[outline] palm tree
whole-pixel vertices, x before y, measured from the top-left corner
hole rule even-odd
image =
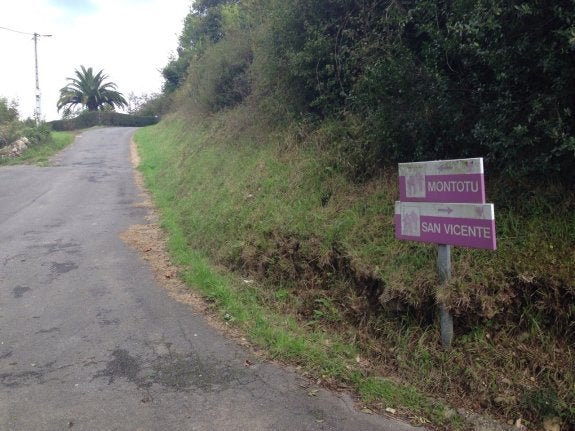
[[[60,97],[57,103],[57,108],[59,112],[65,106],[73,107],[77,105],[81,105],[91,111],[119,108],[129,106],[121,93],[116,91],[117,85],[112,82],[104,82],[109,77],[100,70],[95,76],[92,67],[86,68],[80,65],[80,70],[75,70],[76,78],[66,78],[70,82],[60,90]]]

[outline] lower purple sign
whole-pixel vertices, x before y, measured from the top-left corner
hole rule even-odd
[[[458,246],[496,250],[496,235],[494,209],[493,204],[449,204],[418,202],[399,202],[395,202],[395,231],[397,239]]]

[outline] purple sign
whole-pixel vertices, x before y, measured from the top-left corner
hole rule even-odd
[[[400,198],[401,202],[441,202],[464,203],[485,203],[485,196],[483,158],[473,158],[465,159],[407,163],[399,163],[399,178]]]
[[[494,204],[479,204],[408,202],[399,202],[395,202],[395,235],[397,239],[469,247],[496,250],[496,235],[494,211]]]

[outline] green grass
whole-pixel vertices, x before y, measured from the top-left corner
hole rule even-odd
[[[335,380],[357,391],[366,403],[383,408],[390,407],[450,429],[466,428],[459,418],[445,414],[445,406],[430,399],[441,397],[460,406],[482,409],[504,418],[521,416],[537,422],[544,419],[536,415],[553,413],[568,421],[574,421],[573,411],[567,407],[575,402],[575,352],[567,339],[575,311],[564,300],[575,293],[575,214],[572,193],[542,185],[541,193],[528,193],[520,205],[508,187],[491,187],[489,198],[495,200],[498,231],[498,251],[453,249],[453,278],[448,288],[438,292],[434,246],[394,240],[393,203],[397,196],[396,175],[392,170],[366,185],[352,184],[330,162],[329,152],[316,142],[299,143],[288,129],[269,134],[248,128],[239,133],[232,126],[242,122],[241,113],[232,111],[199,124],[175,118],[137,132],[136,138],[142,157],[141,168],[162,215],[162,225],[169,233],[169,247],[173,260],[184,268],[184,280],[215,304],[223,320],[242,329],[250,339],[273,357],[301,366],[305,372],[332,385]],[[436,295],[441,295],[455,311],[457,336],[452,350],[441,350],[433,312]],[[363,287],[379,281],[383,294],[370,305]],[[547,402],[555,403],[546,410],[539,406]]]
[[[32,146],[25,150],[20,157],[6,158],[0,160],[0,165],[30,164],[45,165],[49,164],[49,159],[55,154],[65,148],[73,142],[75,136],[73,132],[51,132],[51,138],[48,143],[40,145]]]

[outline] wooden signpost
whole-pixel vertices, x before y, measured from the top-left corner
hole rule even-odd
[[[399,163],[399,178],[400,200],[395,203],[395,234],[397,239],[439,244],[437,265],[441,284],[445,284],[451,276],[451,245],[496,250],[496,235],[494,209],[493,204],[485,203],[485,193],[483,163],[483,158],[463,159],[408,163]],[[445,304],[439,304],[442,345],[449,348],[453,337],[453,320]]]

